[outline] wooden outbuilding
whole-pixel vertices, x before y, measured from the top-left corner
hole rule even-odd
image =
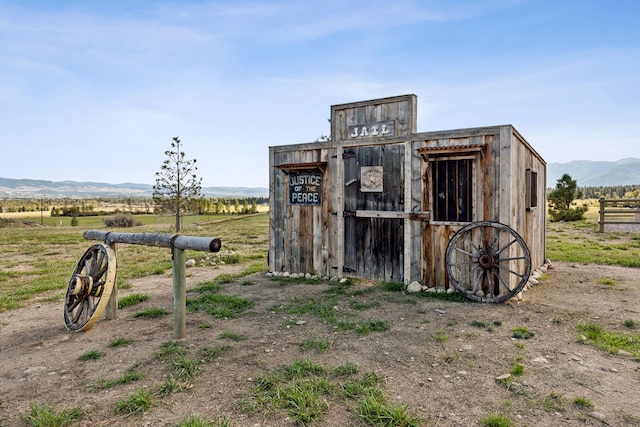
[[[463,258],[469,256],[478,269],[467,272],[470,293],[484,295],[494,282],[510,287],[516,286],[522,276],[530,274],[522,268],[527,263],[535,269],[545,263],[545,208],[546,162],[512,125],[493,126],[429,132],[416,132],[417,100],[415,94],[331,106],[331,137],[326,141],[269,147],[270,191],[270,236],[269,269],[274,272],[309,273],[332,277],[354,277],[379,281],[411,283],[417,281],[426,287],[449,288],[456,269],[468,263]],[[497,260],[517,263],[520,267],[508,267],[505,279]],[[452,240],[463,228],[469,235],[456,238],[459,248],[450,249]],[[529,259],[515,253],[524,241]],[[480,279],[480,272],[488,272],[488,265],[495,268]],[[479,225],[476,230],[466,231],[471,223]],[[493,226],[498,226],[499,237],[493,237]],[[503,228],[510,231],[506,238],[500,232]],[[494,251],[490,260],[484,252]]]

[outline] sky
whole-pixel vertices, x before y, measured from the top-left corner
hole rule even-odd
[[[330,105],[408,94],[418,95],[418,132],[512,124],[548,163],[640,157],[640,1],[632,0],[265,0],[157,1],[135,0],[0,0],[0,178],[153,184],[174,136],[180,138],[187,159],[196,159],[203,186],[268,187],[268,146],[313,142],[329,133]]]

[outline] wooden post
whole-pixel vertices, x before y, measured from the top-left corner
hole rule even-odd
[[[116,273],[112,290],[109,300],[105,309],[105,320],[112,320],[117,318],[117,301],[118,297],[117,286],[117,243],[110,243],[108,244],[114,252],[116,264],[115,269],[116,267]]]
[[[602,196],[599,200],[599,222],[598,220],[599,226],[599,231],[600,233],[604,233],[605,218],[605,200]]]
[[[172,248],[173,270],[173,283],[174,305],[174,338],[177,339],[184,338],[186,334],[186,285],[185,262],[185,250],[174,247]]]

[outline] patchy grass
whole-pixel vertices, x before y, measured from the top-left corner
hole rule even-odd
[[[161,307],[153,306],[155,307],[150,307],[142,310],[133,314],[134,317],[138,318],[142,317],[143,318],[157,318],[169,314],[167,310]]]
[[[90,350],[78,357],[78,361],[82,361],[95,360],[100,359],[103,355],[100,351],[96,350]]]
[[[582,396],[578,396],[573,399],[572,403],[575,407],[583,409],[591,409],[595,406],[594,405],[588,398]]]
[[[604,278],[597,279],[596,283],[599,284],[607,285],[611,285],[612,286],[617,284],[616,280],[613,279],[608,277],[604,277]]]
[[[577,330],[583,335],[584,339],[581,340],[585,343],[592,345],[605,351],[611,354],[619,354],[621,350],[626,352],[640,359],[640,333],[633,334],[625,333],[615,333],[607,331],[601,326],[595,323],[588,323],[586,324],[580,324],[576,325]]]
[[[123,337],[119,337],[109,342],[109,347],[115,348],[128,345],[133,343],[135,341],[132,339]]]
[[[392,403],[387,398],[380,398],[373,396],[369,396],[360,401],[358,417],[369,425],[376,426],[389,426],[416,427],[421,425],[421,421],[409,414],[406,406]]]
[[[194,414],[188,415],[190,416],[185,417],[179,421],[176,425],[176,427],[231,427],[232,425],[226,416],[218,417],[212,420],[208,420],[202,416]]]
[[[192,359],[186,356],[181,356],[171,360],[170,364],[171,374],[177,381],[182,382],[188,383],[194,380],[200,368],[200,360],[196,359]]]
[[[254,306],[254,302],[250,300],[236,296],[230,295],[218,294],[206,292],[193,299],[187,299],[187,308],[191,311],[203,311],[215,318],[236,318],[241,316],[247,310]]]
[[[76,406],[59,410],[57,410],[52,404],[40,404],[35,402],[30,404],[30,413],[22,419],[26,425],[34,427],[63,427],[74,423],[80,420],[83,416],[82,406]]]
[[[382,378],[372,372],[359,373],[356,364],[348,363],[332,370],[309,360],[296,360],[290,365],[284,365],[254,380],[254,388],[250,398],[243,400],[241,406],[248,412],[268,414],[277,411],[285,412],[297,425],[308,425],[315,422],[321,422],[329,410],[328,401],[342,401],[354,417],[354,425],[357,418],[368,425],[413,427],[420,425],[421,420],[410,415],[406,406],[391,402],[385,395]]]
[[[129,416],[144,413],[152,407],[152,394],[149,390],[143,389],[138,389],[129,395],[119,400],[115,404],[115,412],[119,414]]]
[[[510,370],[510,374],[515,377],[520,376],[524,374],[524,365],[521,364],[516,362],[517,363],[513,363]]]
[[[155,358],[161,360],[166,361],[172,358],[186,356],[187,352],[182,342],[174,341],[169,341],[161,344],[160,350],[155,353]]]
[[[551,392],[545,396],[542,403],[543,409],[548,412],[564,412],[566,409],[566,402],[564,397],[559,393],[555,392]]]
[[[231,348],[228,346],[206,346],[199,349],[197,353],[198,358],[203,362],[207,363],[217,359],[222,354]]]
[[[230,331],[224,331],[218,335],[218,338],[221,339],[229,340],[237,342],[239,341],[243,341],[247,339],[247,336]]]
[[[123,297],[118,300],[118,309],[122,309],[131,306],[147,301],[149,299],[149,295],[139,293],[135,293]]]
[[[509,427],[513,426],[513,422],[507,417],[503,415],[497,414],[491,414],[484,417],[480,422],[483,427]]]
[[[356,327],[356,332],[360,335],[365,335],[374,332],[382,332],[386,331],[390,329],[390,327],[387,321],[373,320],[369,320],[367,321],[358,323]]]
[[[330,341],[328,340],[313,336],[307,339],[300,343],[299,348],[301,352],[305,352],[313,350],[317,353],[323,353],[328,349],[330,345]]]
[[[92,391],[96,391],[103,390],[115,387],[115,386],[127,384],[144,379],[145,375],[139,369],[139,365],[135,365],[124,372],[124,374],[118,377],[110,379],[101,379],[91,384],[89,387]]]
[[[439,329],[434,337],[434,340],[439,343],[443,343],[447,341],[448,341],[448,335],[445,329]]]
[[[535,333],[527,328],[523,326],[521,326],[513,329],[512,333],[512,337],[518,339],[529,339],[536,335],[535,334]]]

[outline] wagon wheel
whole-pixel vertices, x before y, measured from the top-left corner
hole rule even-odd
[[[67,329],[74,332],[88,330],[101,316],[110,298],[115,281],[116,271],[116,260],[114,250],[103,244],[96,244],[89,248],[78,262],[69,282],[64,305],[64,318]]]
[[[449,278],[455,289],[471,299],[486,302],[503,302],[518,294],[526,284],[531,271],[530,253],[524,240],[511,228],[503,224],[495,222],[476,222],[468,225],[460,230],[453,236],[448,245],[446,255],[446,267]]]

